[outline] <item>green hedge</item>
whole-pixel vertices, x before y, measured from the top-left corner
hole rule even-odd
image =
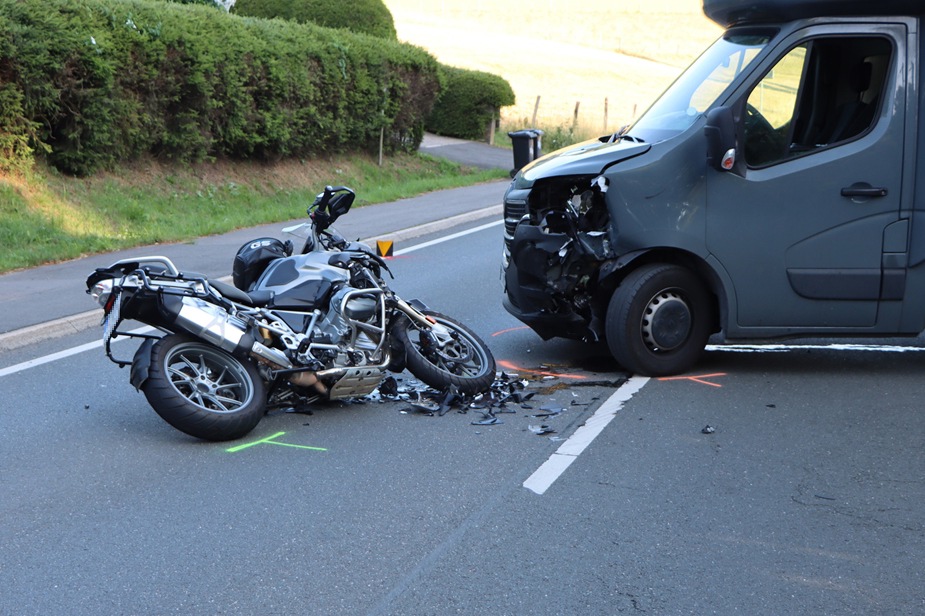
[[[397,36],[392,15],[382,0],[237,0],[231,11],[237,15],[267,18],[279,18],[304,23],[312,23],[331,28],[342,28],[352,31],[395,40]]]
[[[415,150],[421,141],[424,123],[441,85],[437,60],[419,48],[369,36],[283,21],[236,17],[210,7],[144,0],[0,0],[0,144],[12,138],[20,152],[23,138],[33,147],[48,146],[48,161],[62,171],[82,175],[149,153],[167,159],[193,162],[212,157],[275,159],[286,157],[308,157],[336,151],[378,148],[380,131],[385,130],[387,151]]]
[[[468,139],[483,139],[492,120],[500,108],[515,104],[515,95],[509,83],[499,76],[493,74],[447,66],[441,66],[444,80],[444,88],[426,123],[427,130],[438,134]]]
[[[215,0],[165,0],[182,4],[197,4],[210,6],[214,8],[224,8]]]

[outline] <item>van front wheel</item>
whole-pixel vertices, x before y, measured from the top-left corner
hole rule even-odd
[[[691,369],[701,355],[710,334],[712,320],[710,295],[700,280],[692,271],[679,266],[664,264],[645,265],[629,274],[614,292],[608,307],[605,330],[609,349],[617,361],[626,369],[634,373],[649,376],[663,376],[681,373]]]

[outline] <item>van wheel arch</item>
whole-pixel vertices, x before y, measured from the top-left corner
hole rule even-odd
[[[723,285],[716,273],[704,260],[691,253],[675,249],[646,249],[625,254],[618,259],[609,263],[610,267],[604,268],[597,284],[606,309],[615,290],[632,272],[643,266],[657,264],[666,264],[675,265],[690,270],[696,274],[709,292],[712,304],[713,321],[711,325],[711,333],[719,332],[726,320],[727,310]]]

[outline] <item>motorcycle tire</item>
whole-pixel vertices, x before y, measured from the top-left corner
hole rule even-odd
[[[424,311],[426,315],[450,330],[453,341],[440,350],[426,333],[409,319],[404,319],[394,332],[404,348],[407,368],[413,375],[431,387],[441,390],[454,386],[462,394],[477,394],[488,390],[495,379],[496,364],[492,354],[483,341],[469,328],[449,317],[433,311]]]
[[[179,334],[171,334],[161,339],[153,345],[148,378],[142,386],[142,390],[153,409],[171,426],[193,437],[211,441],[222,441],[240,438],[250,432],[266,413],[266,388],[255,365],[248,361],[243,361],[214,346],[192,337]]]

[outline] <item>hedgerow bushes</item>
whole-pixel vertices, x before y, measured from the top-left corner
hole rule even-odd
[[[384,129],[386,150],[416,150],[441,83],[436,60],[419,48],[369,36],[282,21],[238,17],[209,7],[148,0],[0,0],[0,148],[22,153],[24,146],[48,146],[47,161],[64,172],[82,175],[146,154],[190,163],[212,157],[272,159],[314,156],[336,151],[376,148]]]
[[[352,31],[395,40],[397,36],[392,15],[382,0],[237,0],[231,11],[237,15],[267,18],[277,17],[304,23],[312,23],[326,27],[346,29]]]
[[[439,134],[468,139],[484,139],[488,127],[500,108],[515,104],[515,95],[509,83],[500,76],[483,72],[442,65],[444,87],[426,123],[427,130]]]

